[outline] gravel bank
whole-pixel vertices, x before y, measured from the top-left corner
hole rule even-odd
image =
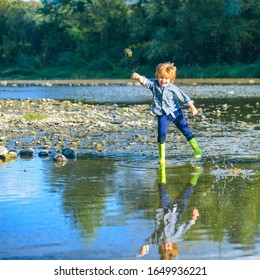
[[[31,99],[19,100],[1,99],[0,104],[0,146],[4,146],[9,150],[15,149],[17,151],[28,148],[33,149],[35,154],[43,150],[49,153],[56,153],[65,148],[73,149],[79,154],[87,154],[91,156],[114,156],[118,158],[122,156],[145,157],[157,158],[157,120],[151,111],[150,104],[121,106],[116,104],[106,105],[97,104],[93,105],[65,100],[61,101],[50,99]],[[221,104],[212,105],[202,104],[198,107],[199,113],[195,118],[191,118],[186,110],[186,116],[194,133],[199,140],[205,156],[211,158],[224,156],[255,158],[259,151],[259,103],[253,99],[251,104],[245,104],[240,107],[234,104]],[[167,140],[167,154],[168,158],[181,156],[192,159],[193,152],[180,132],[171,125]],[[25,113],[43,116],[43,119],[26,120]]]
[[[5,146],[9,149],[17,149],[32,148],[35,150],[40,150],[44,149],[52,152],[59,151],[66,147],[74,149],[80,152],[98,152],[109,153],[129,151],[140,142],[144,144],[149,144],[155,133],[155,125],[153,116],[148,105],[139,105],[124,107],[120,107],[117,105],[89,105],[80,103],[73,103],[69,101],[60,101],[47,99],[33,100],[28,99],[23,101],[15,100],[0,100],[1,119],[0,126],[0,145]],[[39,114],[45,117],[40,120],[26,120],[24,115],[29,112],[35,115]]]

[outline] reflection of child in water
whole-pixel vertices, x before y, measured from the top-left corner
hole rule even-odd
[[[178,249],[176,243],[183,240],[185,234],[195,223],[199,215],[199,212],[197,208],[193,208],[192,211],[190,220],[185,222],[178,226],[178,223],[180,220],[181,215],[185,209],[189,198],[192,194],[194,190],[193,186],[195,186],[197,182],[199,174],[196,172],[191,181],[192,185],[185,189],[184,193],[181,199],[171,202],[168,191],[168,188],[165,179],[165,182],[159,184],[160,204],[159,208],[156,209],[155,222],[155,230],[153,234],[147,239],[147,243],[141,247],[140,251],[137,257],[141,257],[149,253],[149,247],[152,245],[158,245],[159,252],[162,260],[176,259],[178,255]],[[165,172],[165,168],[163,168],[161,172]]]

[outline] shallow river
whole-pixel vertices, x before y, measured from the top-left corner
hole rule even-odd
[[[132,260],[139,258],[157,260],[167,258],[186,260],[217,260],[260,259],[260,205],[259,158],[260,154],[259,141],[259,103],[260,89],[258,85],[247,86],[239,85],[219,86],[185,86],[181,88],[195,100],[196,107],[202,112],[198,119],[198,126],[194,120],[190,120],[205,155],[201,161],[195,162],[183,142],[174,144],[175,136],[170,136],[167,142],[167,163],[165,171],[158,167],[156,149],[150,152],[144,142],[134,153],[122,154],[104,154],[80,153],[75,161],[70,161],[64,166],[55,165],[51,158],[41,158],[37,156],[31,159],[19,159],[14,162],[0,164],[0,259],[108,259]],[[0,87],[0,98],[11,98],[15,99],[36,98],[67,99],[95,104],[99,103],[138,104],[150,103],[150,93],[141,87],[122,87]],[[168,245],[168,254],[164,251]],[[168,220],[171,224],[163,225]],[[166,243],[165,235],[169,236]]]

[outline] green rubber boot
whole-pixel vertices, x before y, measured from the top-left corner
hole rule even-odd
[[[160,177],[159,175],[160,180],[160,184],[166,184],[166,172],[165,165],[160,165],[159,173]]]
[[[158,142],[159,157],[159,164],[161,165],[165,165],[166,161],[165,163],[165,141],[163,144],[159,143]]]
[[[193,175],[190,180],[190,184],[193,186],[196,186],[199,178],[202,172],[202,168],[200,166],[196,166],[195,169],[195,173],[194,171]]]
[[[198,159],[202,157],[202,152],[198,145],[196,138],[192,138],[189,142],[189,143],[193,149],[195,154],[194,157],[196,159]]]

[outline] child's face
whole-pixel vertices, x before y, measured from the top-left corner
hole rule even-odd
[[[158,76],[158,78],[157,79],[161,87],[163,87],[163,88],[167,86],[170,82],[170,78],[167,78],[162,76]]]

